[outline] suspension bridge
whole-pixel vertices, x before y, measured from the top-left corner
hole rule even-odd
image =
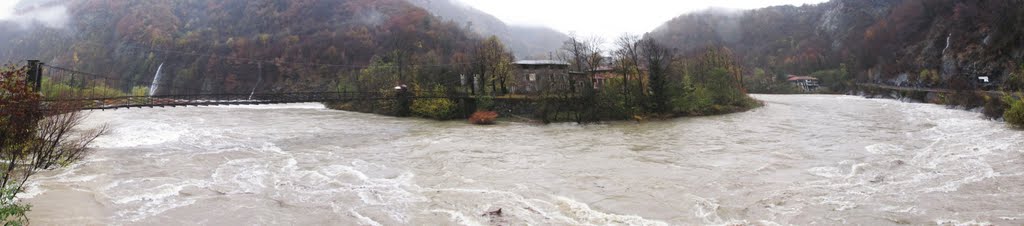
[[[164,93],[190,93],[186,94],[155,95],[156,82],[134,81],[91,73],[55,66],[51,66],[35,60],[29,60],[28,65],[27,81],[33,84],[35,89],[41,93],[45,94],[41,104],[43,109],[55,106],[73,106],[81,110],[106,110],[132,108],[176,107],[232,105],[254,105],[323,102],[334,102],[415,99],[434,99],[445,98],[450,99],[471,98],[471,95],[447,93],[418,92],[414,95],[404,87],[396,87],[392,91],[370,92],[298,92],[258,93],[254,91],[250,93],[212,93],[194,89],[183,89],[179,87],[162,87],[176,90]],[[114,87],[143,87],[150,88],[149,93],[124,92]]]

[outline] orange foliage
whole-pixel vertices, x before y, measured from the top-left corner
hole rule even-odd
[[[480,125],[490,125],[494,124],[497,117],[498,117],[498,113],[493,111],[480,111],[476,112],[470,117],[469,122],[473,124]]]

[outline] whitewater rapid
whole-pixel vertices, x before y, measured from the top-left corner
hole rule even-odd
[[[97,141],[89,158],[68,168],[34,176],[22,198],[34,205],[30,216],[33,224],[154,225],[657,225],[897,224],[1024,225],[1024,132],[982,118],[978,113],[947,109],[941,106],[843,96],[803,95],[789,96],[757,95],[767,106],[746,113],[645,123],[619,122],[583,126],[571,124],[540,125],[509,123],[480,128],[460,121],[440,122],[409,118],[402,119],[324,109],[320,104],[118,110],[91,113],[86,126],[110,125],[113,132]]]

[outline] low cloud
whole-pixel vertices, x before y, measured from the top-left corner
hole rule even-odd
[[[28,28],[32,26],[40,25],[50,28],[60,29],[65,28],[70,17],[67,10],[67,7],[63,5],[53,5],[55,6],[35,7],[31,7],[28,9],[20,11],[16,10],[5,17],[0,18],[0,21],[6,21],[13,22],[24,28]]]

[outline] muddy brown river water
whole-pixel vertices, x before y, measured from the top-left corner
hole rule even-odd
[[[1024,131],[1011,129],[1002,123],[983,119],[981,114],[938,106],[846,96],[806,95],[789,96],[757,95],[767,106],[748,112],[721,116],[688,118],[648,123],[620,122],[582,126],[571,124],[538,125],[511,123],[482,127],[460,121],[440,122],[410,118],[396,118],[329,110],[318,104],[118,110],[90,113],[88,127],[108,123],[114,131],[96,142],[95,151],[84,161],[62,170],[44,172],[32,178],[24,198],[33,205],[30,220],[37,225],[578,225],[791,225],[903,225],[1024,225]]]

